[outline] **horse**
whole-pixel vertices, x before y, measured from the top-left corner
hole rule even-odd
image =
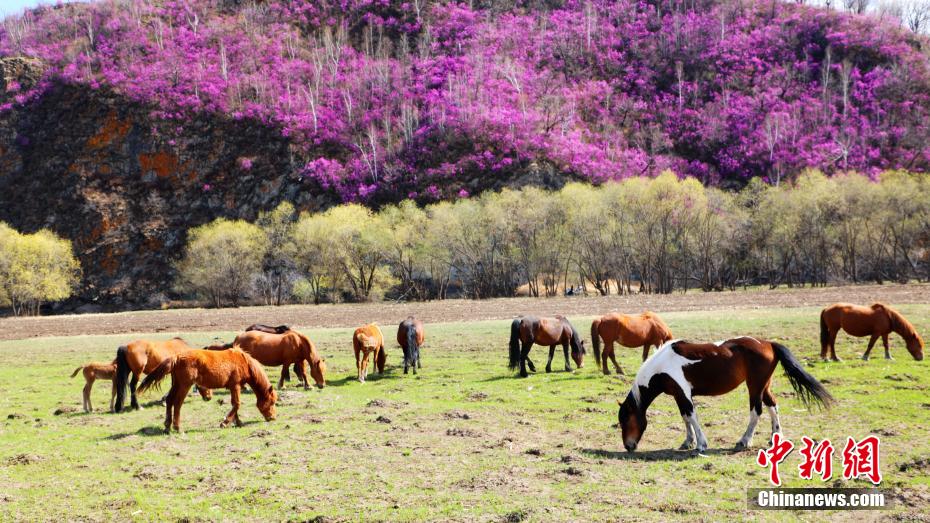
[[[646,412],[655,398],[662,393],[673,395],[685,425],[686,438],[679,450],[686,450],[696,443],[698,454],[707,450],[707,440],[699,424],[693,401],[693,396],[716,396],[726,394],[745,382],[749,393],[750,418],[748,428],[736,445],[738,451],[749,446],[764,405],[768,407],[773,434],[781,432],[776,401],[770,390],[772,374],[780,362],[792,387],[808,410],[815,404],[828,408],[835,400],[815,378],[805,371],[788,348],[775,342],[746,337],[740,337],[712,344],[696,344],[678,340],[667,341],[638,371],[632,389],[619,407],[618,423],[621,428],[624,447],[629,453],[635,450],[647,426]]]
[[[170,374],[172,378],[172,383],[167,395],[166,406],[165,433],[169,434],[172,426],[176,431],[180,432],[180,410],[191,386],[196,384],[199,389],[226,388],[230,391],[230,401],[232,408],[221,423],[220,427],[226,427],[233,420],[238,428],[243,426],[238,414],[241,388],[246,383],[255,393],[258,409],[268,422],[276,418],[275,404],[278,396],[259,362],[243,351],[234,348],[229,350],[216,351],[206,350],[191,350],[166,359],[144,379],[139,388],[139,393],[144,393],[150,389],[158,389],[162,380]]]
[[[90,362],[78,367],[71,375],[73,379],[78,373],[83,371],[83,376],[85,380],[85,385],[83,389],[83,409],[85,413],[89,413],[93,411],[91,400],[91,393],[93,385],[96,380],[104,380],[113,381],[116,374],[116,361],[111,362]],[[111,387],[110,412],[112,412],[114,407],[114,399],[116,395],[116,388],[114,383]]]
[[[162,341],[136,340],[118,348],[116,356],[116,375],[115,379],[116,395],[115,412],[121,412],[124,402],[126,382],[131,371],[133,376],[129,386],[131,394],[131,408],[139,409],[136,393],[136,387],[140,376],[151,372],[166,359],[193,349],[182,338],[176,337],[170,340]],[[211,391],[198,388],[198,391],[206,402],[212,397]]]
[[[868,360],[871,351],[877,339],[881,337],[884,347],[886,359],[893,359],[890,354],[888,338],[889,332],[895,332],[905,340],[907,349],[915,360],[919,361],[923,359],[923,341],[910,322],[894,309],[882,303],[875,303],[868,307],[842,303],[836,303],[822,310],[820,317],[821,360],[826,360],[829,347],[830,359],[840,361],[835,352],[835,342],[837,334],[841,329],[853,336],[859,337],[870,336],[868,347],[862,357],[863,360]]]
[[[585,343],[577,331],[565,317],[557,315],[551,318],[547,317],[541,318],[533,316],[525,316],[514,319],[511,326],[511,334],[509,346],[509,370],[515,370],[519,365],[521,377],[527,377],[527,364],[531,371],[535,373],[535,366],[529,358],[529,352],[534,344],[546,345],[550,347],[546,373],[551,372],[551,365],[557,344],[562,344],[565,361],[565,371],[571,373],[572,369],[569,357],[569,346],[572,357],[579,368],[583,368],[583,357],[586,352]]]
[[[286,325],[270,326],[262,324],[252,324],[244,330],[247,331],[256,331],[274,334],[283,334],[291,329]]]
[[[604,375],[609,375],[608,358],[613,362],[617,374],[625,374],[616,359],[613,346],[615,342],[626,347],[643,347],[642,358],[645,362],[653,345],[658,349],[662,344],[672,339],[672,333],[662,320],[652,312],[646,311],[639,315],[630,315],[611,313],[594,320],[591,325],[591,333],[595,359],[598,366],[602,366]],[[603,338],[604,343],[603,362],[601,355],[600,342]]]
[[[380,329],[376,324],[372,323],[358,328],[354,331],[353,338],[353,347],[357,364],[358,380],[360,383],[364,383],[368,374],[368,362],[369,356],[373,354],[373,363],[376,367],[380,375],[383,374],[387,357],[384,345],[384,340],[383,335]]]
[[[295,364],[295,370],[305,389],[309,389],[309,384],[306,372],[306,362],[310,362],[310,372],[318,389],[326,386],[325,378],[326,364],[317,351],[315,345],[304,335],[296,331],[289,329],[282,334],[271,333],[255,330],[245,332],[237,336],[232,345],[241,349],[266,366],[282,366],[286,369],[290,364]],[[278,386],[279,390],[284,386],[285,372],[283,370]]]
[[[410,315],[408,318],[400,323],[397,333],[397,342],[402,347],[404,356],[404,374],[408,374],[408,366],[412,366],[414,375],[417,375],[417,369],[422,367],[420,361],[420,354],[419,350],[425,340],[424,325],[420,320]]]

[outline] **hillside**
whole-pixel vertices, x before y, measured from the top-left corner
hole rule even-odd
[[[753,176],[779,182],[810,166],[830,173],[853,169],[872,174],[888,168],[930,171],[930,77],[925,40],[873,19],[780,2],[486,1],[473,3],[378,0],[240,2],[229,0],[103,2],[42,8],[4,21],[0,34],[0,219],[24,231],[47,227],[75,241],[86,274],[81,299],[115,307],[154,305],[166,289],[187,228],[223,215],[250,218],[286,199],[303,209],[318,209],[345,200],[375,205],[412,197],[421,202],[460,197],[503,186],[531,184],[559,186],[567,179],[601,180],[655,174],[667,168],[723,187],[740,186]]]

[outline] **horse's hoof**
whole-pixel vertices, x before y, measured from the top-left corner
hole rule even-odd
[[[843,361],[839,358],[834,356],[830,359],[834,362],[840,362]]]
[[[888,360],[894,360],[894,358],[893,357],[889,355],[890,356],[885,356],[885,359]]]
[[[546,369],[546,373],[551,373],[551,368],[547,367]]]
[[[749,446],[741,441],[739,441],[734,445],[734,450],[739,451],[745,450]]]
[[[688,443],[686,442],[681,445],[678,450],[684,451],[693,448],[693,443]]]

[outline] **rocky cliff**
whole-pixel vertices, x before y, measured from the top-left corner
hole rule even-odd
[[[256,122],[209,115],[180,124],[150,116],[152,110],[103,89],[61,84],[50,87],[42,97],[0,115],[0,219],[25,232],[46,228],[72,240],[84,271],[84,281],[76,304],[94,304],[109,309],[158,306],[172,286],[172,265],[183,249],[187,229],[222,216],[253,219],[257,213],[288,199],[304,210],[317,209],[335,201],[300,178],[298,161],[280,132]],[[12,80],[26,86],[40,77],[41,63],[26,59],[10,58],[0,61],[0,94]]]

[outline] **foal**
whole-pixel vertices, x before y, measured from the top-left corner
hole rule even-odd
[[[368,363],[369,355],[373,355],[373,363],[377,368],[379,374],[383,374],[387,356],[384,347],[384,340],[383,335],[380,329],[376,324],[372,323],[356,329],[353,336],[353,347],[357,364],[358,378],[359,382],[364,383],[368,374]]]
[[[116,361],[107,363],[103,362],[93,362],[87,363],[77,368],[71,375],[72,378],[82,371],[86,383],[83,389],[83,409],[85,413],[89,413],[93,411],[91,400],[91,392],[95,380],[102,380],[113,381],[116,374]],[[114,404],[114,400],[117,392],[115,382],[111,388],[110,412],[113,412]]]

